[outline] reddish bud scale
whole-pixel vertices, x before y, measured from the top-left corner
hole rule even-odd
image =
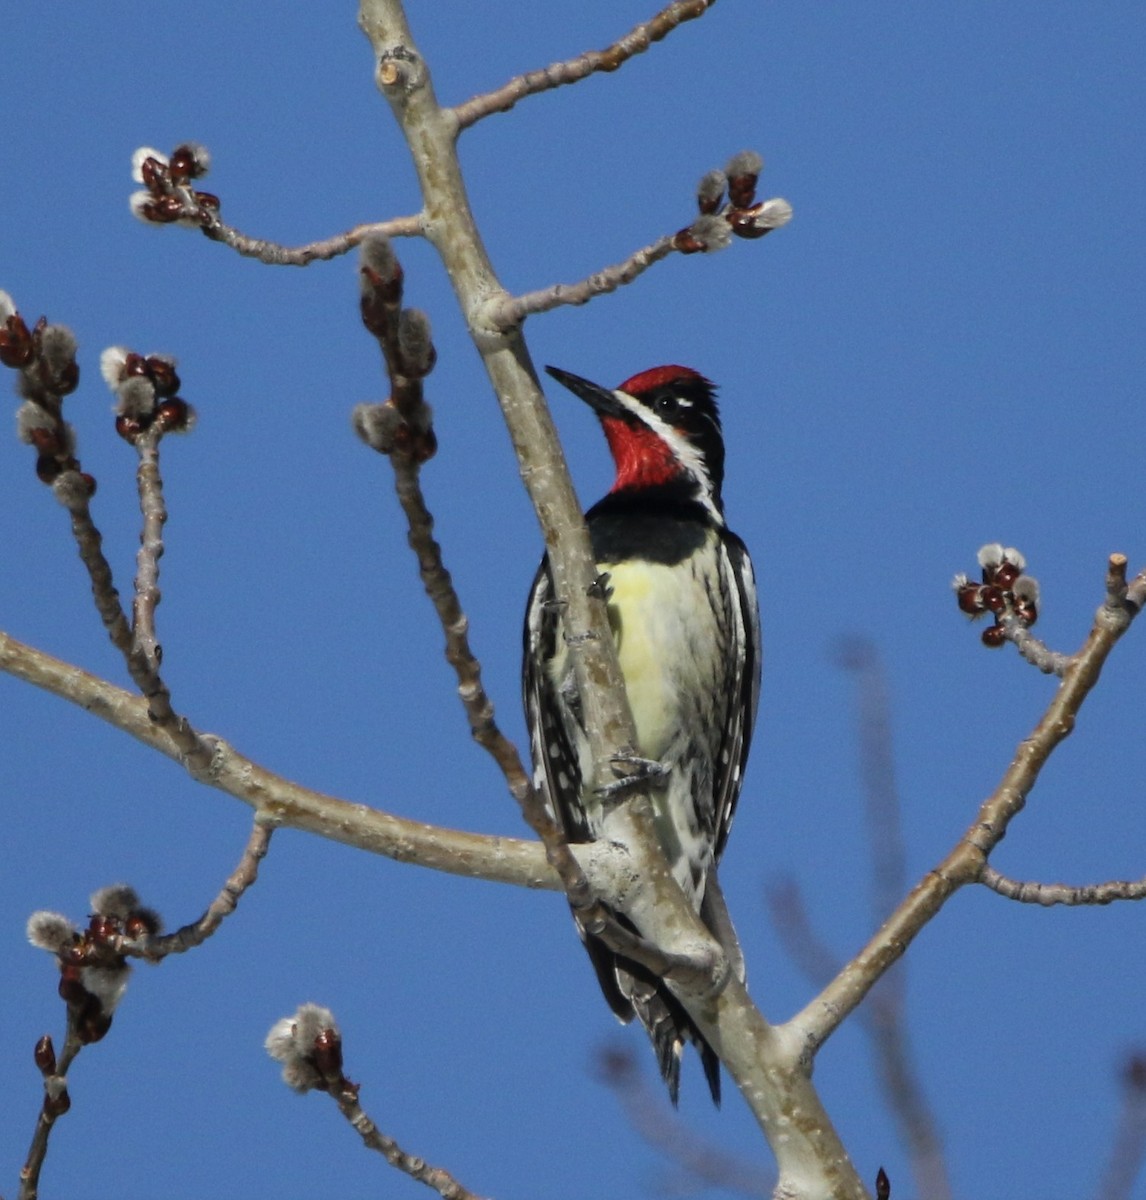
[[[143,160],[140,166],[141,179],[145,186],[154,193],[168,177],[167,167],[153,156],[149,156]]]
[[[40,481],[49,485],[53,483],[63,471],[63,466],[54,455],[44,454],[37,459],[35,470]]]
[[[143,430],[143,423],[136,418],[120,415],[115,418],[115,429],[118,435],[130,444],[134,444],[136,440]]]
[[[132,912],[125,920],[124,930],[128,937],[135,938],[154,936],[159,930],[153,914],[145,912]]]
[[[140,373],[146,374],[153,384],[157,395],[164,396],[174,395],[179,389],[181,381],[173,365],[167,360],[153,355],[143,361],[143,369]]]
[[[987,609],[980,596],[981,590],[980,584],[968,583],[957,589],[957,600],[960,610],[969,615],[975,616],[983,614]]]
[[[991,581],[1006,590],[1010,589],[1021,573],[1020,569],[1015,563],[1005,560],[996,567],[990,570]],[[988,570],[983,575],[987,576]]]
[[[51,1036],[46,1034],[37,1041],[34,1052],[34,1062],[43,1075],[55,1074],[57,1061]]]
[[[673,248],[683,254],[702,252],[705,248],[703,243],[695,237],[690,228],[684,228],[676,233],[673,238]]]
[[[981,637],[983,644],[989,648],[999,648],[1005,643],[1006,639],[1003,627],[997,624],[983,630]]]
[[[90,1044],[100,1041],[110,1029],[112,1022],[111,1016],[103,1013],[96,1002],[95,1006],[81,1015],[76,1021],[76,1032],[79,1040],[85,1044]]]
[[[194,154],[187,146],[180,146],[172,153],[169,164],[169,171],[172,181],[178,183],[183,182],[199,174]]]
[[[339,1034],[333,1029],[327,1028],[319,1032],[315,1039],[313,1047],[313,1056],[316,1067],[324,1077],[341,1076],[343,1063],[341,1041]]]
[[[747,240],[752,240],[760,238],[771,232],[771,228],[767,226],[757,226],[756,221],[756,214],[744,212],[736,212],[729,215],[728,219],[733,234]]]
[[[221,204],[219,197],[211,193],[196,191],[192,195],[199,206],[217,212],[220,210]]]
[[[58,375],[52,382],[51,391],[60,396],[71,394],[77,388],[79,380],[79,366],[74,360],[65,365]]]
[[[980,590],[980,596],[983,604],[987,610],[998,615],[1004,612],[1007,607],[1007,599],[1002,589],[996,585],[986,584]]]
[[[45,1096],[43,1107],[44,1114],[51,1118],[56,1118],[68,1112],[71,1106],[70,1096],[65,1088],[53,1097]]]
[[[16,369],[24,367],[32,361],[35,351],[32,336],[21,316],[16,312],[8,317],[0,331],[0,362],[5,366]]]
[[[63,450],[58,430],[45,428],[34,428],[29,431],[27,436],[30,443],[41,455],[57,455]]]
[[[119,934],[121,928],[118,918],[109,915],[97,913],[90,918],[88,929],[92,939],[98,942],[106,942]]]
[[[746,174],[729,178],[728,184],[729,196],[732,206],[737,209],[744,209],[752,206],[754,199],[758,176],[754,174]]]
[[[170,397],[159,404],[156,411],[156,419],[162,423],[167,430],[179,430],[185,428],[188,421],[189,411],[187,403],[178,397]]]
[[[58,995],[71,1007],[80,1008],[90,999],[90,995],[82,985],[80,977],[80,968],[72,963],[62,966],[60,981],[58,987]]]

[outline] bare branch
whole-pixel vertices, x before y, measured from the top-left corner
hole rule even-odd
[[[521,295],[500,297],[487,311],[486,319],[498,328],[507,329],[518,325],[528,316],[561,307],[582,305],[597,296],[607,294],[635,280],[651,266],[677,250],[672,234],[636,251],[622,262],[607,267],[574,284],[557,284]]]
[[[499,330],[473,320],[475,314],[504,294],[478,233],[462,180],[456,145],[457,120],[437,105],[426,60],[419,55],[399,0],[360,0],[359,23],[376,53],[376,83],[389,102],[409,143],[425,203],[426,235],[440,253],[500,403],[525,483],[545,535],[556,598],[560,601],[592,762],[585,785],[599,788],[615,781],[613,762],[636,752],[636,736],[585,525],[528,351],[517,329]],[[829,1195],[841,1200],[867,1195],[810,1081],[798,1038],[777,1038],[676,883],[658,842],[648,795],[638,792],[606,814],[601,841],[610,852],[597,894],[629,919],[652,944],[697,963],[708,959],[712,969],[671,986],[708,1042],[717,1049],[778,1157],[781,1191],[792,1199]]]
[[[479,120],[494,113],[508,111],[521,99],[564,85],[575,83],[598,71],[610,72],[617,69],[633,56],[643,52],[685,22],[702,16],[716,0],[675,0],[649,20],[634,27],[628,34],[601,51],[589,51],[568,60],[515,77],[496,90],[476,96],[450,110],[459,130],[467,128]]]
[[[372,236],[413,237],[422,235],[422,219],[420,215],[398,217],[379,222],[359,224],[346,232],[292,248],[269,240],[248,236],[222,221],[217,210],[202,228],[206,236],[229,247],[242,256],[256,259],[268,265],[281,266],[306,266],[315,261],[327,261],[345,254],[359,246],[365,239]]]
[[[989,856],[1006,833],[1012,819],[1023,809],[1028,795],[1054,749],[1072,732],[1077,714],[1094,686],[1109,654],[1138,611],[1118,594],[1109,594],[1098,611],[1087,641],[1071,660],[1057,692],[1029,738],[1022,742],[995,792],[982,803],[976,819],[950,854],[918,883],[858,955],[787,1026],[802,1033],[811,1055],[858,1005],[875,982],[899,959],[916,935],[958,889],[981,878]],[[1146,572],[1142,572],[1133,585],[1146,588]]]
[[[133,650],[142,656],[152,672],[158,671],[162,656],[155,625],[155,610],[162,596],[158,587],[159,561],[164,549],[162,531],[167,518],[160,472],[158,446],[164,427],[157,422],[135,440],[139,458],[137,479],[143,525],[140,537],[134,593]]]
[[[0,670],[52,693],[80,707],[186,767],[193,777],[233,796],[283,824],[386,857],[453,874],[534,888],[557,889],[559,880],[546,864],[542,847],[533,842],[454,831],[401,818],[361,804],[355,804],[307,789],[258,765],[212,735],[200,735],[213,752],[210,764],[200,769],[185,758],[167,730],[151,721],[146,703],[137,696],[0,632]]]
[[[1073,885],[1013,880],[986,864],[977,881],[1005,898],[1023,903],[1036,904],[1048,907],[1057,905],[1072,906],[1100,906],[1123,900],[1138,900],[1146,898],[1146,878],[1136,881],[1111,881],[1088,885]]]
[[[276,823],[257,811],[250,835],[239,863],[224,884],[220,892],[198,920],[168,934],[133,940],[125,938],[120,946],[125,954],[137,954],[151,961],[157,961],[171,954],[183,953],[204,943],[235,910],[240,899],[257,880],[260,863],[266,855]]]

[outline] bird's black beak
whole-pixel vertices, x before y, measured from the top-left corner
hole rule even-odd
[[[617,399],[613,392],[572,373],[547,365],[545,371],[579,398],[589,405],[600,417],[613,416],[624,416],[626,411]]]

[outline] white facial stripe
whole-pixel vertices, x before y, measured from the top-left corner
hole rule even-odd
[[[651,429],[670,447],[678,461],[694,476],[700,485],[700,501],[718,525],[723,523],[723,519],[712,500],[712,484],[701,453],[689,440],[634,397],[620,390],[611,393],[623,407]],[[678,397],[678,402],[683,405],[693,403]]]

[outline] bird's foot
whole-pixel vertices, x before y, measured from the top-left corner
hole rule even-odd
[[[607,799],[612,799],[636,787],[648,784],[656,785],[666,781],[672,769],[657,760],[645,758],[635,754],[618,754],[611,759],[612,766],[618,773],[618,779],[597,789],[597,794]]]

